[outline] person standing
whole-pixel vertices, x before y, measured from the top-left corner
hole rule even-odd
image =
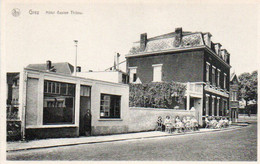
[[[85,132],[86,136],[90,136],[91,134],[91,119],[92,115],[91,117],[91,112],[89,108],[86,113],[84,118]]]

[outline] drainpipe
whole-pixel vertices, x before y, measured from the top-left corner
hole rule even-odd
[[[27,103],[26,101],[27,87],[27,82],[28,74],[25,70],[24,72],[21,72],[25,74],[24,75],[23,79],[20,80],[23,80],[23,85],[20,87],[24,87],[20,89],[22,89],[22,110],[21,108],[22,112],[21,126],[22,134],[22,141],[26,140],[25,139],[26,123],[26,107]]]

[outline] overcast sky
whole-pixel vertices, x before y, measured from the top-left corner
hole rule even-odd
[[[56,62],[68,62],[74,65],[75,57],[75,48],[73,40],[77,39],[79,41],[78,48],[78,65],[82,66],[82,71],[93,70],[103,70],[113,65],[115,52],[121,53],[120,61],[125,60],[123,55],[127,54],[134,41],[138,41],[141,33],[145,32],[151,37],[175,31],[175,27],[182,27],[184,31],[198,31],[211,33],[213,42],[218,42],[222,44],[223,48],[227,49],[231,55],[231,72],[235,71],[238,75],[244,72],[251,72],[257,69],[257,17],[258,13],[256,4],[250,3],[245,4],[235,3],[231,4],[217,3],[197,4],[155,3],[142,3],[120,4],[85,3],[77,4],[73,3],[59,4],[11,4],[6,7],[6,13],[7,21],[5,27],[5,37],[6,71],[17,71],[21,68],[33,63],[45,63],[47,59]],[[59,14],[49,15],[45,11],[71,11],[71,10],[84,13],[80,15],[57,15]],[[13,8],[19,8],[22,14],[17,17],[12,16],[11,12]],[[39,11],[39,15],[29,15],[30,8],[35,11]]]

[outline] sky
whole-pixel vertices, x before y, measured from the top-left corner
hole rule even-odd
[[[183,31],[199,32],[210,32],[212,35],[212,41],[221,43],[223,47],[227,49],[231,56],[231,73],[235,71],[238,75],[244,72],[251,72],[257,69],[258,61],[257,47],[258,21],[258,12],[256,3],[225,3],[225,1],[219,1],[222,3],[176,3],[167,3],[163,1],[160,3],[145,3],[141,1],[127,2],[102,3],[100,2],[70,3],[65,3],[11,3],[4,5],[6,21],[1,23],[4,29],[3,38],[4,50],[2,62],[4,62],[5,70],[9,72],[13,72],[18,71],[29,64],[38,63],[44,63],[48,60],[55,62],[68,62],[74,65],[76,52],[75,47],[74,40],[78,40],[77,58],[78,64],[82,67],[82,71],[94,70],[95,71],[101,71],[113,65],[115,52],[121,53],[120,61],[125,60],[124,56],[129,52],[133,42],[138,41],[141,33],[147,33],[148,38],[159,35],[172,32],[178,27],[182,27]],[[57,11],[75,11],[83,13],[81,14],[57,14]],[[12,16],[12,10],[17,7],[20,11],[20,15],[17,17]],[[56,14],[46,14],[46,11],[54,11]]]

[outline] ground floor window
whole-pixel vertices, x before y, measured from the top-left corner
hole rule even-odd
[[[43,120],[43,124],[73,124],[74,122],[75,101],[75,86],[74,84],[70,84],[58,82],[55,82],[45,81],[44,89]],[[54,93],[54,89],[51,89],[50,93],[50,88],[55,88],[55,92]],[[61,88],[62,89],[57,89],[57,88]]]
[[[114,95],[102,94],[101,95],[101,99],[100,114],[100,118],[120,118],[120,108],[121,100],[121,96]]]

